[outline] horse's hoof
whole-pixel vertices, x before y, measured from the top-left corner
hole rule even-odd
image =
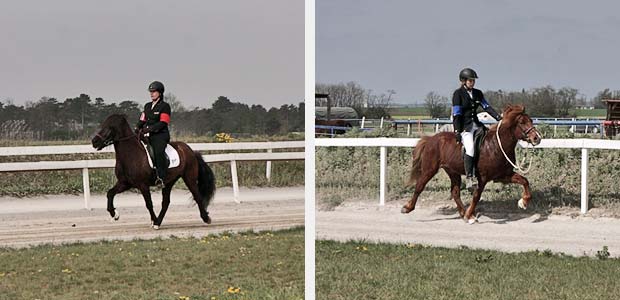
[[[118,221],[120,217],[120,215],[116,209],[114,211],[114,216],[110,218],[110,221],[113,222]]]
[[[413,211],[405,207],[401,208],[401,213],[406,214],[411,213],[409,212]]]
[[[153,225],[152,229],[153,228],[155,230],[159,230],[160,226],[158,225]]]
[[[206,219],[207,220],[202,220],[207,224],[211,224],[212,221],[210,217],[208,215]]]
[[[518,202],[518,207],[524,210],[526,210],[526,208],[527,208],[523,198],[521,198]]]
[[[470,225],[474,224],[478,222],[478,219],[474,217],[475,218],[471,218],[467,220],[467,223]]]

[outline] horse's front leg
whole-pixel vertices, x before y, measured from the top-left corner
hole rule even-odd
[[[149,212],[151,220],[151,225],[155,224],[157,218],[154,211],[153,206],[151,195],[148,185],[144,185],[139,188],[142,194],[145,201],[146,206]]]
[[[518,207],[525,210],[527,206],[531,199],[531,194],[529,186],[529,181],[523,176],[517,173],[514,173],[510,178],[510,182],[513,183],[517,183],[522,185],[524,190],[523,191],[522,197],[518,202]]]
[[[107,193],[107,211],[109,212],[112,221],[117,221],[120,217],[119,213],[116,210],[114,206],[113,201],[115,195],[123,192],[129,189],[130,187],[131,186],[127,183],[122,181],[118,181]]]
[[[171,191],[173,184],[168,185],[162,189],[162,193],[163,197],[161,210],[157,219],[154,223],[153,225],[153,229],[158,230],[163,220],[169,206],[170,202],[170,197]]]
[[[486,183],[479,180],[478,185],[473,194],[473,199],[465,213],[464,220],[469,224],[473,224],[478,221],[476,216],[474,215],[477,204],[480,199]]]

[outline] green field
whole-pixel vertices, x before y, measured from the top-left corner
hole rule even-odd
[[[227,299],[303,299],[304,289],[304,236],[303,227],[285,231],[213,235],[201,239],[183,238],[123,242],[117,241],[59,246],[40,246],[23,250],[0,249],[0,299],[150,299],[186,299],[196,300]]]
[[[435,248],[417,245],[371,244],[360,242],[341,243],[330,241],[317,241],[316,265],[317,299],[512,299],[564,299],[568,300],[599,299],[616,299],[620,291],[618,280],[620,273],[620,259],[606,259],[605,251],[601,249],[600,258],[574,257],[553,254],[549,251],[512,254],[485,250]]]
[[[423,107],[407,107],[405,108],[393,108],[389,110],[390,115],[395,119],[409,119],[407,118],[415,119],[420,118],[425,119],[429,119],[430,117],[428,114],[427,109]],[[588,110],[574,109],[569,111],[569,114],[579,118],[585,118],[589,117],[598,118],[605,118],[607,110],[605,109],[598,109]]]

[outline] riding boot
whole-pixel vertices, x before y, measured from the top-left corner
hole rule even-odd
[[[472,157],[468,155],[464,155],[464,162],[466,177],[466,188],[471,191],[475,190],[477,187],[478,183],[474,173],[474,157]]]

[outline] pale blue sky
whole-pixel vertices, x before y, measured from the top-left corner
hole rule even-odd
[[[62,100],[84,93],[114,102],[130,99],[140,102],[148,101],[147,85],[153,80],[160,80],[188,107],[196,106],[207,107],[220,95],[228,96],[231,100],[271,107],[303,101],[304,67],[304,0],[267,0],[257,1],[235,0],[203,1],[198,0],[178,1],[127,1],[59,0],[55,1],[3,1],[0,5],[0,102],[12,97],[17,105],[47,96]]]
[[[476,87],[483,89],[521,90],[550,84],[556,88],[567,86],[576,88],[589,98],[604,88],[620,89],[620,34],[620,1],[535,1],[471,0],[467,1],[343,0],[316,0],[316,64],[317,82],[326,83],[357,81],[365,87],[381,92],[391,88],[397,90],[396,101],[402,103],[421,101],[428,92],[433,90],[448,96],[458,85],[458,73],[461,68],[471,65],[480,77]]]

